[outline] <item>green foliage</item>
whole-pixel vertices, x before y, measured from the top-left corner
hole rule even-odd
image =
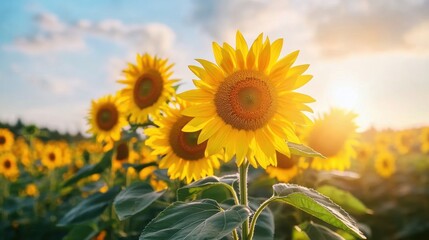
[[[149,206],[166,192],[164,190],[157,192],[153,191],[152,187],[148,184],[144,182],[140,182],[132,185],[121,191],[116,197],[113,204],[115,209],[115,211],[118,216],[119,220],[123,221],[124,220],[142,211]]]
[[[222,209],[217,202],[213,200],[205,199],[206,200],[196,201],[188,203],[180,202],[175,202],[163,211],[151,222],[147,225],[140,236],[140,240],[148,239],[155,240],[162,240],[166,239],[175,240],[181,240],[216,239],[220,239],[228,235],[242,223],[250,215],[250,211],[246,207],[239,205],[234,206],[226,210]]]
[[[292,155],[296,155],[306,157],[316,157],[325,158],[323,155],[311,148],[302,144],[292,143],[293,142],[289,142],[287,143]]]
[[[331,201],[330,199],[314,190],[301,186],[293,184],[283,184],[276,184],[273,186],[274,194],[273,198],[275,201],[279,201],[287,203],[307,213],[336,227],[344,230],[352,234],[357,237],[364,239],[366,238],[361,232],[357,226],[356,222],[339,206]]]
[[[201,179],[181,188],[177,190],[177,197],[179,201],[183,201],[189,198],[194,197],[199,194],[209,189],[218,187],[223,187],[229,191],[230,190],[232,185],[237,181],[238,181],[238,177],[235,173],[234,175],[229,175],[221,177],[211,176]],[[218,188],[217,190],[218,191],[222,191]]]
[[[84,240],[91,240],[98,232],[97,227],[93,225],[88,224],[86,225],[78,225],[72,228],[70,232],[62,239],[65,240],[77,240],[75,239]]]
[[[97,164],[93,165],[88,165],[79,170],[75,175],[66,181],[63,185],[64,187],[69,186],[77,182],[81,179],[88,177],[94,174],[100,173],[102,172],[111,165],[112,158],[113,154],[113,150],[109,150],[111,151],[106,152],[102,158]]]
[[[349,192],[345,191],[333,186],[329,185],[324,185],[322,186],[317,188],[316,190],[321,193],[328,197],[334,202],[339,205],[343,208],[348,212],[359,215],[371,213],[372,211],[365,206],[359,199],[354,196]]]
[[[105,193],[100,193],[98,192],[92,195],[85,199],[73,208],[59,221],[58,226],[64,226],[81,223],[87,222],[92,220],[100,216],[107,207],[113,200],[118,193],[119,193],[120,189],[119,187],[114,187]]]
[[[344,240],[344,238],[330,229],[324,226],[317,224],[313,222],[304,222],[298,226],[301,230],[305,232],[307,236],[311,239],[324,240]]]

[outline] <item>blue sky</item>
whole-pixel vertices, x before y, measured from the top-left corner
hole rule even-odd
[[[301,50],[298,62],[311,64],[309,71],[315,78],[300,91],[314,96],[318,102],[311,106],[317,112],[322,112],[334,106],[346,107],[352,109],[359,114],[358,123],[362,129],[372,126],[379,128],[405,128],[429,125],[429,39],[429,1],[423,0],[393,1],[384,0],[370,1],[259,1],[232,1],[224,0],[190,1],[50,1],[0,1],[0,120],[12,122],[19,118],[26,122],[73,132],[86,130],[86,117],[91,100],[120,89],[121,70],[126,67],[126,63],[134,61],[135,54],[147,52],[168,58],[175,63],[175,77],[182,79],[181,91],[192,88],[191,80],[193,76],[186,66],[196,63],[194,58],[204,58],[212,60],[211,41],[234,43],[235,30],[240,29],[249,41],[253,40],[261,31],[273,39],[280,37],[285,39],[284,54],[297,49]]]

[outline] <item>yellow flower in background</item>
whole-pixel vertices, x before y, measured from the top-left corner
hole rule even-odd
[[[141,159],[141,163],[144,164],[154,162],[157,160],[157,156],[151,154],[151,150],[152,151],[149,147],[145,146],[144,145],[141,149],[141,155],[140,153]],[[157,166],[149,166],[140,170],[139,174],[139,178],[142,180],[146,180],[149,177],[153,176],[153,173],[157,168],[158,170]]]
[[[423,128],[420,134],[420,139],[421,143],[420,148],[423,153],[429,153],[429,127]]]
[[[98,235],[92,238],[94,240],[103,240],[105,239],[107,234],[105,230],[102,231],[97,234]]]
[[[29,147],[27,143],[24,138],[20,137],[18,137],[15,142],[14,146],[13,147],[13,152],[14,154],[25,167],[31,167],[34,159],[33,158],[31,155],[31,152]]]
[[[61,149],[58,145],[53,143],[48,143],[50,144],[46,144],[42,154],[42,160],[41,158],[42,165],[46,167],[50,170],[52,170],[62,165],[62,153]]]
[[[409,153],[412,148],[415,141],[414,140],[415,137],[412,131],[408,130],[406,131],[401,131],[396,133],[395,136],[395,146],[397,150],[400,154],[405,154]]]
[[[359,143],[356,148],[356,160],[361,164],[364,166],[365,166],[372,157],[374,153],[374,149],[373,145],[366,142],[359,142]]]
[[[197,138],[201,132],[183,132],[181,129],[192,119],[179,113],[186,107],[184,103],[180,103],[178,107],[164,109],[165,115],[156,117],[154,122],[160,128],[154,128],[144,129],[147,136],[146,144],[153,149],[152,155],[164,155],[158,164],[160,168],[168,169],[168,174],[170,178],[184,180],[188,183],[214,174],[214,169],[219,168],[220,164],[219,160],[220,154],[216,154],[205,156],[207,142],[197,143]]]
[[[162,180],[158,180],[157,178],[152,177],[150,180],[150,184],[154,190],[155,191],[160,191],[168,188],[168,186],[166,182]]]
[[[354,158],[356,153],[354,147],[358,144],[356,129],[357,127],[354,121],[357,116],[355,113],[335,108],[328,113],[323,114],[323,116],[316,119],[314,125],[307,129],[303,137],[307,145],[323,155],[326,159],[314,157],[311,167],[318,170],[344,170],[350,168],[351,162],[351,158]]]
[[[288,182],[298,174],[298,167],[299,157],[295,156],[288,157],[288,156],[278,153],[277,154],[277,165],[276,167],[272,166],[267,167],[266,171],[269,175],[269,176],[273,178],[277,178],[280,182]]]
[[[120,139],[122,127],[128,124],[123,114],[123,106],[119,102],[117,96],[108,95],[97,100],[93,100],[91,106],[90,115],[88,119],[90,127],[88,132],[96,135],[97,142],[108,142],[113,140],[116,141]]]
[[[377,132],[376,136],[375,137],[375,145],[377,149],[377,151],[384,151],[389,148],[392,142],[393,135],[391,134],[393,133],[388,132],[384,131],[386,132]]]
[[[202,131],[198,138],[198,144],[207,141],[207,151],[208,155],[217,153],[224,148],[229,161],[235,154],[237,161],[237,165],[241,165],[246,155],[252,166],[265,168],[269,165],[277,165],[276,152],[289,156],[290,151],[285,141],[300,142],[295,133],[295,123],[302,124],[307,124],[311,122],[301,111],[313,112],[306,104],[314,101],[314,99],[306,95],[294,92],[294,90],[306,84],[313,77],[309,75],[302,75],[307,69],[309,65],[300,65],[292,67],[298,55],[298,51],[293,52],[278,60],[283,44],[283,39],[278,39],[271,44],[268,38],[263,42],[263,37],[261,33],[249,49],[241,33],[237,32],[235,49],[225,42],[222,47],[213,42],[213,50],[217,65],[202,59],[196,60],[204,67],[190,66],[191,71],[201,80],[194,80],[197,89],[184,92],[178,96],[195,104],[184,110],[182,114],[187,116],[194,117],[182,130],[186,132]]]
[[[375,168],[377,173],[381,176],[385,178],[387,178],[391,176],[396,170],[396,166],[395,159],[394,155],[388,151],[383,151],[376,155],[375,160]]]
[[[25,194],[28,196],[35,197],[39,195],[39,191],[36,185],[32,183],[30,184],[28,184],[25,189]]]
[[[14,143],[14,134],[8,129],[4,128],[0,128],[0,152],[5,151],[10,151]]]
[[[16,157],[12,154],[13,153],[7,152],[0,155],[0,174],[2,174],[5,178],[9,180],[14,181],[16,180],[20,173],[18,167]]]
[[[127,69],[123,71],[125,75],[126,79],[117,82],[128,85],[124,89],[120,91],[121,98],[123,99],[127,109],[126,112],[131,122],[143,123],[147,121],[149,114],[156,114],[160,106],[164,105],[171,98],[175,91],[172,85],[178,80],[170,80],[172,73],[171,69],[174,64],[168,64],[166,59],[162,59],[145,54],[142,56],[138,54],[136,59],[137,65],[129,64]]]

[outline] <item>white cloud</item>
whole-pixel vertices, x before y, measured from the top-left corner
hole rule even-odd
[[[314,50],[326,56],[343,56],[352,53],[394,51],[410,51],[414,53],[429,49],[428,43],[429,39],[425,22],[429,21],[429,0],[392,1],[386,0],[362,1],[321,1],[317,0],[305,1],[282,0],[264,1],[253,0],[249,1],[207,0],[209,1],[195,1],[195,6],[191,21],[202,27],[200,28],[212,37],[226,41],[232,41],[235,31],[239,29],[246,33],[255,35],[261,32],[267,33],[271,36],[285,37],[288,43],[306,45],[306,49]]]
[[[41,54],[53,51],[75,51],[85,49],[88,38],[97,38],[107,41],[111,41],[119,45],[124,46],[133,51],[148,51],[159,54],[165,54],[172,46],[175,40],[175,34],[173,30],[166,25],[159,23],[135,24],[124,24],[122,21],[114,19],[107,19],[96,22],[82,19],[75,22],[67,22],[60,19],[55,15],[51,13],[45,13],[35,16],[35,22],[37,29],[36,33],[32,35],[18,38],[10,45],[5,48],[29,54]]]

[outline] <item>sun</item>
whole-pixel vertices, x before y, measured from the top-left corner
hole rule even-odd
[[[329,87],[329,100],[330,104],[336,107],[340,107],[341,108],[355,110],[358,106],[360,99],[359,88],[351,81],[346,81],[337,81]]]

